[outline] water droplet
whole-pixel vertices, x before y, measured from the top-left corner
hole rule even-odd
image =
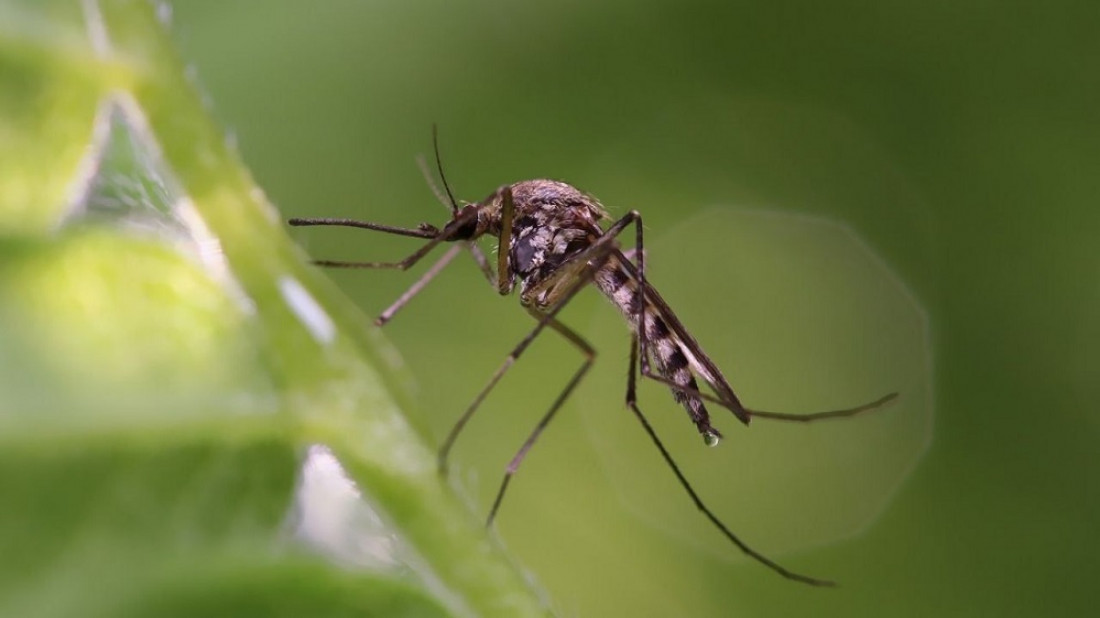
[[[712,430],[708,430],[703,433],[703,437],[706,445],[712,447],[717,446],[720,442],[722,438],[720,434],[716,431]]]

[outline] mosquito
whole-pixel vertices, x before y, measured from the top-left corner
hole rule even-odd
[[[538,323],[513,349],[455,423],[437,452],[440,474],[446,476],[448,457],[459,435],[497,383],[544,329],[555,331],[580,352],[584,360],[509,462],[487,518],[487,526],[492,526],[509,484],[529,451],[592,366],[598,353],[582,336],[556,318],[560,311],[584,288],[593,284],[624,316],[631,332],[628,376],[625,402],[696,507],[730,542],[748,556],[786,578],[814,586],[834,586],[834,582],[792,572],[748,545],[719,519],[698,495],[637,404],[636,387],[639,376],[664,384],[683,407],[707,446],[716,446],[723,436],[712,424],[706,403],[724,407],[746,426],[754,418],[801,422],[848,417],[883,407],[898,398],[896,392],[852,408],[806,414],[768,412],[744,407],[719,369],[646,278],[642,215],[633,210],[604,227],[611,218],[596,198],[564,182],[542,179],[528,180],[502,186],[480,202],[458,204],[449,188],[440,160],[437,135],[433,127],[433,146],[438,174],[446,193],[446,200],[433,183],[422,161],[421,165],[437,197],[450,209],[451,219],[441,229],[426,222],[410,229],[357,220],[325,218],[291,218],[290,226],[341,226],[359,228],[427,240],[420,248],[399,262],[378,262],[314,260],[319,267],[409,270],[442,243],[456,243],[374,321],[378,327],[387,323],[465,248],[471,253],[487,280],[502,295],[512,294],[518,282],[520,303]],[[498,240],[495,268],[474,242],[485,236]],[[625,251],[618,238],[633,225],[635,248]],[[696,378],[707,384],[713,393],[702,392]]]

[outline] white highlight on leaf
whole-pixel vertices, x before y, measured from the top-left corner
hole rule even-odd
[[[173,214],[187,227],[192,243],[192,247],[200,262],[216,281],[220,282],[244,314],[253,315],[257,312],[255,304],[231,271],[220,240],[211,232],[192,201],[189,197],[183,196],[172,205]]]
[[[97,0],[83,0],[81,4],[84,11],[89,40],[96,55],[105,60],[112,55],[112,47],[105,23]]]
[[[63,214],[56,223],[60,225],[66,221],[83,214],[90,189],[99,172],[103,159],[104,153],[110,142],[112,123],[112,115],[117,107],[113,98],[108,97],[99,104],[94,118],[91,141],[77,165],[72,184],[68,192],[69,196],[67,205]]]
[[[141,105],[129,91],[114,91],[107,100],[116,106],[130,130],[131,134],[134,139],[140,140],[142,149],[150,158],[144,163],[147,169],[155,170],[159,175],[169,195],[181,195],[185,194],[176,178],[166,173],[167,168],[164,164],[164,159],[162,149],[156,139]]]
[[[189,230],[196,246],[199,258],[206,267],[220,277],[229,277],[228,265],[219,239],[212,234],[199,214],[194,204],[190,198],[184,197],[177,200],[172,207],[174,214],[180,218]]]
[[[268,199],[264,191],[258,186],[254,185],[249,191],[249,195],[268,220],[270,222],[275,225],[282,225],[282,218],[276,208]]]
[[[128,91],[114,91],[103,99],[96,114],[91,145],[79,164],[70,197],[70,205],[58,225],[62,225],[85,214],[90,193],[103,169],[105,154],[110,147],[114,126],[121,122],[133,144],[132,149],[141,160],[140,164],[144,172],[154,178],[165,200],[171,200],[171,216],[186,229],[187,238],[185,242],[174,241],[186,252],[195,256],[213,277],[223,285],[245,313],[255,313],[255,305],[232,274],[219,239],[214,235],[201,217],[198,210],[164,162],[162,150],[153,133],[141,105]]]
[[[171,24],[173,13],[172,5],[167,2],[158,2],[156,6],[156,14],[158,19],[163,25],[167,26]]]
[[[335,333],[335,326],[331,318],[309,292],[295,278],[284,276],[278,280],[278,285],[285,301],[292,311],[306,327],[316,340],[324,344],[332,343]]]
[[[397,541],[394,534],[388,532],[381,517],[363,497],[359,489],[330,450],[321,444],[310,445],[301,470],[300,482],[296,492],[297,519],[294,533],[315,548],[342,561],[358,566],[373,567],[392,567],[399,564],[397,557]]]
[[[326,445],[314,444],[309,446],[301,470],[294,501],[295,510],[290,523],[293,534],[313,548],[343,565],[363,568],[411,570],[429,592],[455,615],[470,618],[477,616],[462,597],[446,587],[428,563],[386,521],[373,503],[369,490],[365,491],[349,476],[334,453]]]

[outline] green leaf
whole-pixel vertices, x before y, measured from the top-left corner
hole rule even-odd
[[[355,309],[304,261],[283,231],[282,222],[209,115],[157,18],[160,7],[136,0],[0,2],[0,496],[0,614],[21,616],[124,615],[526,616],[547,614],[546,604],[436,473],[434,453],[402,413],[401,374],[386,360],[394,357]]]

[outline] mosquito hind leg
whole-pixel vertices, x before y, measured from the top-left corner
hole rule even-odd
[[[705,504],[696,492],[656,433],[652,426],[639,408],[636,401],[636,380],[639,348],[637,337],[631,337],[630,363],[626,396],[626,403],[642,426],[679,482],[699,511],[732,543],[751,558],[788,579],[816,586],[836,586],[834,582],[806,576],[790,571],[753,549],[732,532]]]
[[[758,410],[742,407],[745,412],[751,417],[773,420],[808,423],[819,420],[845,418],[887,407],[897,400],[901,395],[897,392],[893,392],[874,400],[849,408],[831,410],[808,413],[786,413]],[[673,390],[697,397],[732,410],[731,405],[719,397],[698,390],[685,387],[676,384],[663,376],[651,372],[643,368],[640,373],[642,377],[650,379],[662,384]]]

